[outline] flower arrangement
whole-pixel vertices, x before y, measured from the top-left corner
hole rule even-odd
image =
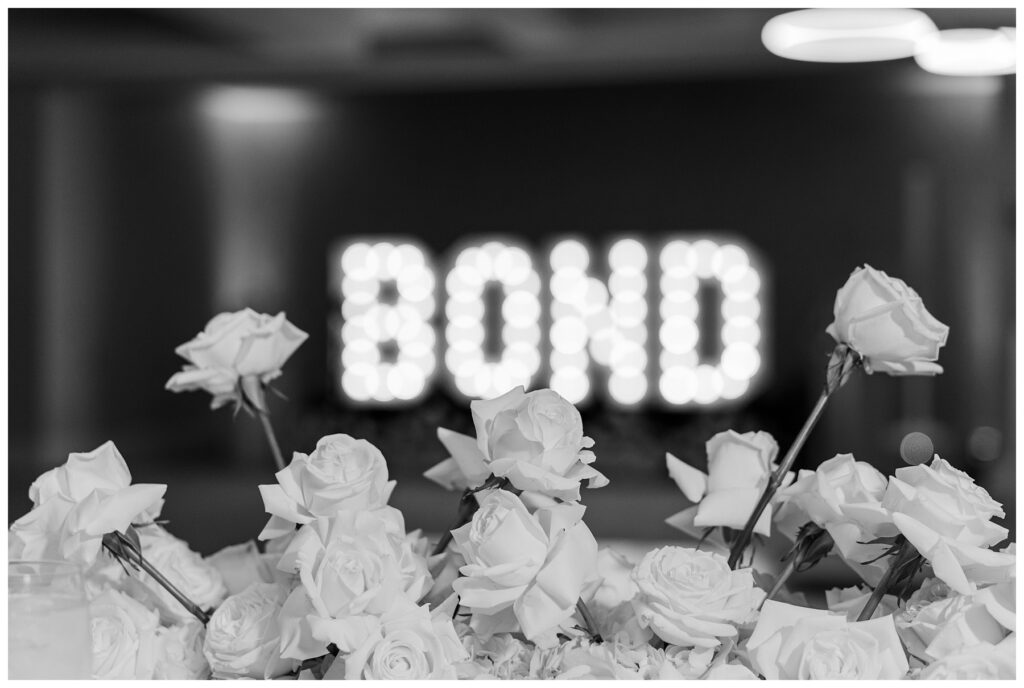
[[[1015,677],[1015,547],[992,518],[1004,516],[1000,505],[967,475],[938,455],[887,475],[846,453],[794,474],[792,464],[829,400],[857,370],[894,375],[934,375],[947,330],[903,282],[865,265],[838,291],[830,334],[835,340],[822,395],[781,461],[777,442],[765,432],[722,432],[707,441],[707,474],[668,453],[667,471],[691,506],[666,521],[700,540],[698,545],[657,547],[635,562],[598,543],[586,524],[580,489],[607,485],[577,410],[552,390],[513,389],[498,398],[471,402],[475,438],[439,428],[438,437],[450,456],[424,475],[457,495],[457,522],[434,543],[407,526],[401,512],[387,504],[394,486],[385,458],[370,442],[338,433],[321,438],[309,454],[295,452],[285,465],[269,420],[265,390],[306,336],[285,319],[246,311],[216,316],[197,338],[177,349],[191,364],[169,380],[168,389],[209,391],[215,408],[230,402],[259,418],[278,468],[275,483],[258,486],[269,520],[257,539],[202,557],[169,532],[159,517],[166,485],[133,485],[127,464],[110,441],[40,476],[30,487],[33,509],[9,527],[9,558],[74,560],[84,567],[91,612],[94,678],[505,679],[591,678],[642,679],[958,679]],[[788,577],[836,556],[861,577],[863,586],[827,591],[825,608],[815,608],[785,588]],[[794,542],[775,580],[750,567],[750,543],[778,532]]]

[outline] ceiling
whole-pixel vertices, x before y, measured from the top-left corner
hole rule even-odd
[[[353,87],[408,87],[563,83],[592,80],[707,79],[800,73],[836,67],[789,61],[771,55],[761,45],[760,32],[764,22],[782,9],[357,9],[259,9],[9,10],[9,63],[11,79],[16,82],[108,82],[176,80],[324,80]],[[1015,26],[1014,9],[927,9],[938,28]]]

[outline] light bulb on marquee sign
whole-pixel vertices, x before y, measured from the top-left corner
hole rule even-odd
[[[597,394],[625,407],[654,402],[670,407],[697,407],[737,401],[747,395],[762,366],[761,273],[747,248],[711,235],[677,236],[653,246],[630,236],[609,242],[602,256],[576,237],[555,241],[542,260],[510,240],[492,240],[456,247],[442,269],[418,244],[404,239],[345,241],[332,257],[331,273],[339,306],[337,383],[341,398],[355,404],[392,405],[413,403],[426,395],[438,374],[456,395],[468,399],[494,397],[519,384],[531,389],[548,385],[573,403],[584,403]],[[716,303],[719,317],[700,311]],[[712,298],[701,298],[702,287],[711,289]]]

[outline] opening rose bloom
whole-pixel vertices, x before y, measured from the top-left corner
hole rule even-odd
[[[91,452],[70,454],[66,463],[43,474],[31,485],[29,492],[34,508],[12,524],[9,533],[9,557],[25,559],[68,559],[91,567],[102,547],[102,539],[105,534],[116,531],[123,532],[135,521],[150,521],[159,514],[166,485],[152,484],[131,485],[131,475],[123,458],[113,443],[108,441]]]
[[[158,525],[153,524],[137,529],[144,557],[183,594],[202,609],[214,608],[227,597],[227,589],[218,570],[190,548],[186,542],[174,536]],[[173,596],[145,572],[139,571],[125,581],[126,588],[135,598],[148,603],[159,611],[163,624],[181,623],[193,618],[191,613]]]
[[[419,606],[406,598],[397,598],[389,610],[377,619],[359,636],[343,632],[339,637],[339,650],[344,654],[333,663],[324,678],[354,680],[405,680],[438,679],[453,680],[457,678],[456,664],[469,658],[456,632],[451,619],[455,600],[430,612],[426,606]],[[358,645],[344,646],[353,639]]]
[[[719,554],[676,546],[668,546],[648,552],[631,574],[639,590],[632,603],[641,625],[649,628],[665,642],[687,648],[698,647],[714,648],[720,645],[723,639],[737,637],[739,626],[754,622],[758,606],[766,594],[754,585],[751,569],[730,570],[726,558]]]
[[[769,433],[759,431],[740,434],[732,430],[715,434],[706,444],[708,470],[707,474],[683,462],[671,454],[665,455],[669,474],[686,497],[695,505],[669,518],[666,523],[698,537],[702,536],[701,530],[711,527],[722,526],[735,529],[743,529],[777,466],[775,460],[778,453],[778,445]],[[772,507],[770,503],[757,521],[754,532],[767,537],[770,533]],[[789,473],[784,484],[793,478]]]
[[[280,570],[297,572],[301,583],[288,597],[281,615],[282,650],[285,657],[302,660],[324,655],[330,642],[342,646],[341,638],[369,632],[378,617],[388,611],[399,597],[418,602],[430,588],[432,581],[424,558],[415,552],[406,536],[401,513],[389,506],[375,511],[344,511],[329,519],[321,518],[300,529],[277,565]],[[355,646],[354,641],[345,641],[345,646]]]
[[[526,393],[521,385],[494,399],[473,401],[470,405],[476,432],[476,439],[441,428],[437,434],[452,456],[424,473],[426,477],[449,489],[462,489],[481,486],[490,475],[508,479],[515,488],[567,501],[578,501],[581,481],[586,480],[589,488],[598,488],[608,484],[608,479],[591,465],[597,459],[591,450],[594,440],[583,435],[582,422],[579,412],[572,404],[549,388]]]
[[[754,670],[769,680],[867,679],[872,680],[901,680],[908,672],[909,666],[894,625],[892,615],[861,622],[849,622],[845,615],[791,605],[771,600],[765,603],[755,628],[747,644],[748,656]]]
[[[532,516],[518,496],[503,490],[492,490],[479,499],[480,507],[468,524],[452,532],[455,543],[467,562],[461,569],[463,576],[452,584],[462,604],[473,612],[472,627],[481,637],[521,629],[527,639],[544,645],[555,643],[555,630],[573,615],[581,593],[596,564],[597,546],[593,536],[581,519],[586,508],[578,504],[560,504],[539,508]]]
[[[1014,575],[1015,555],[1009,552],[996,552],[989,548],[1007,538],[1008,530],[990,521],[993,516],[1004,517],[1003,507],[968,475],[936,455],[931,464],[898,468],[889,483],[881,505],[891,512],[894,524],[906,538],[931,564],[935,575],[960,594],[970,594],[977,585],[1008,580]]]
[[[940,348],[946,344],[949,328],[931,315],[916,292],[899,279],[890,277],[881,271],[866,265],[853,271],[847,282],[837,293],[834,308],[834,320],[826,330],[837,342],[847,344],[864,358],[865,369],[868,373],[883,372],[892,375],[934,375],[942,372],[942,367],[937,364]]]
[[[214,678],[225,679],[249,678],[254,679],[274,678],[290,673],[299,663],[281,657],[278,617],[288,590],[281,585],[260,583],[255,583],[241,593],[230,597],[212,615],[206,629],[203,652],[212,670]]]
[[[307,524],[320,517],[331,517],[342,510],[374,509],[385,506],[396,483],[389,480],[386,460],[379,450],[366,440],[356,439],[344,434],[333,434],[321,438],[310,456],[296,451],[289,465],[276,474],[278,485],[259,485],[266,511],[272,516],[258,538],[264,540],[282,536],[293,532],[296,524]]]
[[[217,408],[237,398],[240,377],[257,376],[264,384],[280,375],[282,366],[309,336],[288,321],[283,312],[273,316],[258,313],[247,308],[233,313],[221,313],[210,320],[203,331],[192,340],[177,347],[175,352],[191,364],[168,380],[166,388],[174,392],[204,390],[213,395],[212,408]]]
[[[840,454],[820,464],[816,470],[801,470],[796,481],[778,493],[781,504],[776,517],[776,527],[791,540],[796,540],[799,529],[809,521],[828,531],[835,543],[835,549],[847,564],[872,586],[877,585],[888,567],[888,562],[883,560],[873,561],[885,553],[886,545],[863,544],[878,538],[896,535],[897,531],[890,514],[881,504],[887,485],[887,478],[867,462],[857,461],[852,454]]]

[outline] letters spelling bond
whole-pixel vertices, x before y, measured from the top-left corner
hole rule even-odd
[[[668,406],[701,406],[744,397],[761,366],[761,277],[745,248],[709,237],[672,237],[659,245],[656,265],[650,265],[649,247],[633,237],[611,242],[607,255],[607,280],[597,277],[587,245],[571,237],[554,243],[543,262],[510,241],[488,241],[455,249],[441,286],[436,282],[441,274],[419,245],[404,241],[351,241],[339,248],[332,263],[340,310],[338,383],[342,397],[356,403],[383,405],[412,402],[426,394],[438,372],[456,393],[467,398],[490,398],[520,384],[529,388],[547,385],[575,404],[585,401],[598,391],[625,407],[653,400]],[[721,319],[699,318],[701,282],[720,286]],[[697,346],[702,337],[719,337],[719,360],[703,360]],[[701,332],[701,321],[720,324],[720,332]],[[658,280],[656,289],[649,289],[648,278]],[[547,280],[546,295],[542,290],[542,271]],[[657,329],[656,340],[647,331]],[[648,314],[653,302],[657,313]]]

